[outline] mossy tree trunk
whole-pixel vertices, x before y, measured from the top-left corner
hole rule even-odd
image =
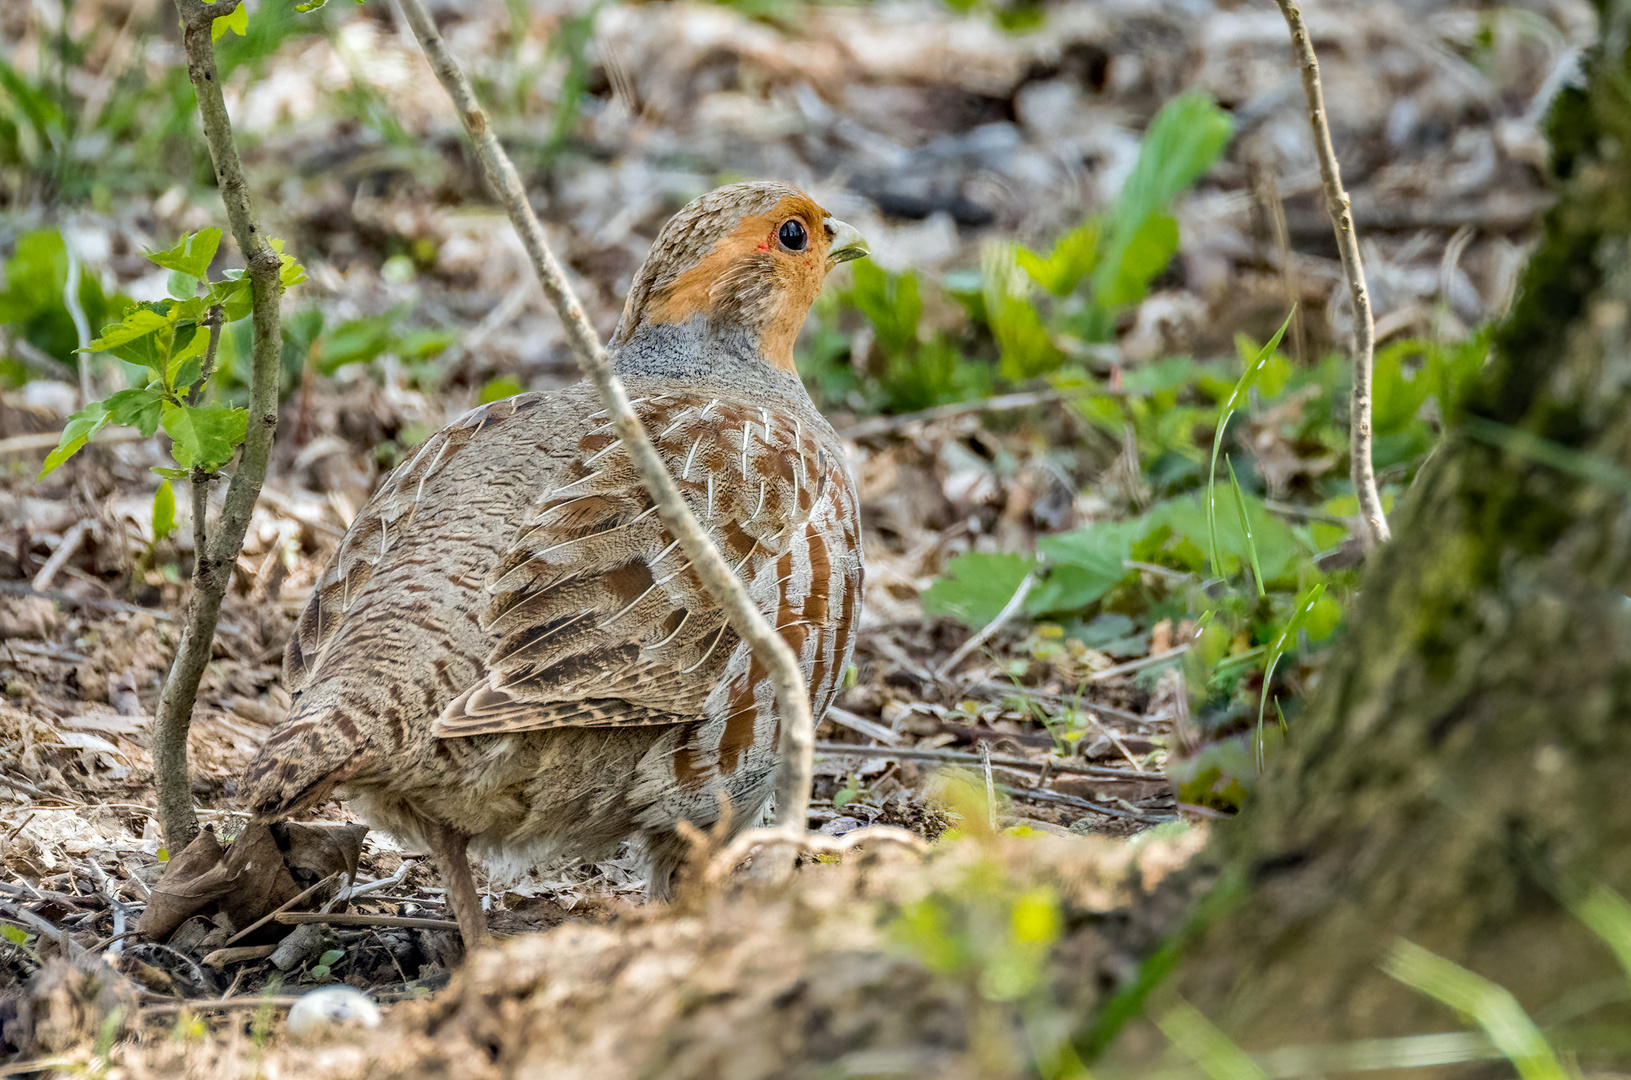
[[[1218,830],[1211,862],[1242,876],[1243,900],[1207,929],[1187,953],[1170,985],[1251,1050],[1319,1040],[1429,1032],[1459,1027],[1451,1012],[1385,976],[1379,964],[1398,937],[1407,938],[1510,988],[1533,1014],[1594,979],[1622,977],[1608,949],[1571,916],[1563,897],[1599,883],[1631,896],[1631,324],[1631,0],[1603,0],[1600,46],[1588,59],[1585,87],[1566,91],[1554,110],[1551,133],[1560,195],[1488,368],[1454,420],[1449,441],[1425,470],[1395,519],[1395,539],[1369,565],[1354,622],[1313,703],[1243,817]]]

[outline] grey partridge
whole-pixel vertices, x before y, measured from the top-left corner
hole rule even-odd
[[[710,828],[728,799],[732,832],[754,821],[772,794],[780,720],[769,679],[713,602],[657,514],[590,383],[526,394],[476,408],[435,435],[387,478],[350,527],[320,579],[285,651],[284,677],[296,703],[247,768],[240,791],[259,820],[301,813],[343,791],[369,824],[436,853],[467,945],[486,932],[467,854],[516,867],[566,857],[605,858],[627,839],[644,855],[652,897],[667,897],[688,848],[675,829],[682,822]],[[758,181],[722,187],[693,201],[666,223],[634,281],[609,351],[639,416],[692,509],[801,663],[817,720],[828,707],[851,656],[861,599],[862,559],[856,494],[840,442],[798,381],[791,346],[831,266],[867,253],[859,235],[793,187]]]

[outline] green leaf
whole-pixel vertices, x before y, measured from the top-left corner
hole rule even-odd
[[[513,375],[505,375],[494,378],[484,385],[479,396],[479,403],[485,404],[513,396],[522,392],[524,388],[519,379]]]
[[[331,375],[343,366],[372,360],[392,346],[392,328],[400,316],[394,311],[381,315],[349,320],[323,332],[312,346],[312,353],[317,370],[322,374]]]
[[[1028,600],[1027,608],[1034,613],[1077,610],[1101,598],[1127,576],[1126,561],[1129,557],[1133,538],[1146,527],[1142,522],[1136,520],[1101,524],[1059,535],[1039,538],[1037,552],[1052,564],[1047,575]]]
[[[1508,990],[1475,973],[1406,940],[1399,939],[1382,965],[1390,976],[1472,1019],[1516,1069],[1522,1080],[1568,1080],[1569,1074],[1537,1025]]]
[[[85,407],[71,415],[60,436],[58,446],[47,456],[35,481],[49,474],[80,450],[83,446],[113,419],[107,412],[103,401],[89,402]]]
[[[190,470],[177,468],[154,466],[150,471],[168,480],[190,480]]]
[[[1262,569],[1246,508],[1246,498],[1232,465],[1232,459],[1226,455],[1225,459],[1238,514],[1238,522],[1245,540],[1259,597],[1266,598],[1267,594],[1263,581]]]
[[[927,589],[922,597],[923,609],[927,614],[951,616],[971,629],[978,629],[989,623],[1009,602],[1027,574],[1036,568],[1033,561],[1019,554],[966,553],[951,560],[942,577]]]
[[[211,472],[230,461],[236,446],[244,440],[247,429],[247,410],[218,406],[201,406],[179,405],[166,401],[163,405],[162,425],[172,439],[172,455],[183,468],[201,467]]]
[[[121,322],[103,327],[100,336],[86,346],[85,352],[105,351],[110,352],[168,327],[169,323],[166,312],[155,305],[138,305],[125,314]]]
[[[212,284],[206,302],[208,306],[220,305],[223,309],[223,318],[225,322],[234,322],[251,314],[252,308],[252,298],[249,280],[242,275]]]
[[[1016,247],[1015,260],[1036,283],[1055,296],[1064,297],[1073,292],[1084,278],[1095,270],[1098,264],[1102,225],[1097,217],[1089,219],[1061,236],[1055,243],[1050,253],[1045,257],[1025,247]]]
[[[1267,1075],[1255,1060],[1196,1009],[1180,998],[1175,1006],[1156,1019],[1156,1025],[1176,1048],[1194,1060],[1211,1080],[1267,1080]]]
[[[176,524],[175,510],[176,506],[175,497],[169,480],[164,480],[156,488],[153,504],[153,539],[155,543],[163,541],[174,531]]]
[[[1325,587],[1323,583],[1316,583],[1300,599],[1295,610],[1270,650],[1270,656],[1265,672],[1257,722],[1257,747],[1259,766],[1263,764],[1265,754],[1264,731],[1263,723],[1273,675],[1279,660],[1295,642],[1298,634],[1323,597]]]
[[[222,234],[221,229],[212,227],[185,236],[172,248],[162,251],[146,250],[147,259],[162,267],[198,279],[204,278],[218,249]],[[217,25],[238,15],[248,16],[246,10],[241,4],[234,15],[215,20]],[[185,296],[192,295],[190,290]]]
[[[1216,465],[1228,422],[1276,351],[1295,313],[1295,305],[1271,339],[1245,367],[1245,371],[1236,383],[1224,405],[1216,428],[1207,476],[1206,507],[1209,551],[1213,574],[1221,577],[1226,575],[1219,554],[1216,523],[1215,494]]]
[[[211,31],[212,41],[217,41],[229,30],[241,36],[247,35],[248,25],[248,16],[247,7],[241,2],[231,14],[217,18],[213,21]]]
[[[285,289],[302,283],[306,280],[304,267],[292,256],[284,253],[284,242],[279,238],[269,238],[268,242],[272,249],[280,256],[280,281]]]
[[[1094,302],[1102,307],[1113,310],[1129,307],[1141,301],[1147,293],[1149,283],[1167,267],[1180,248],[1177,220],[1164,213],[1151,213],[1119,249],[1119,257],[1115,263],[1105,263],[1095,277]]]
[[[134,388],[117,392],[109,397],[103,404],[110,418],[116,423],[138,428],[146,438],[155,434],[160,422],[162,405],[165,400],[163,394],[155,390],[144,388]]]
[[[186,274],[180,271],[171,271],[167,280],[167,291],[170,296],[179,300],[187,299],[195,296],[200,279],[194,275]]]
[[[1108,215],[1101,259],[1092,276],[1094,306],[1101,314],[1090,323],[1091,336],[1102,336],[1113,327],[1113,315],[1119,309],[1142,299],[1151,280],[1164,269],[1177,249],[1177,226],[1166,213],[1172,200],[1209,170],[1232,135],[1232,118],[1204,95],[1191,92],[1170,100],[1150,123],[1133,167]]]
[[[1611,948],[1627,975],[1631,975],[1631,906],[1622,896],[1605,886],[1598,885],[1582,899],[1570,902],[1571,911]]]
[[[9,924],[0,925],[0,937],[15,945],[22,946],[26,945],[30,939],[30,935],[19,927]]]
[[[166,382],[169,387],[178,392],[185,390],[197,379],[201,371],[203,354],[208,346],[209,334],[205,328],[196,324],[177,327],[174,346],[166,368]]]

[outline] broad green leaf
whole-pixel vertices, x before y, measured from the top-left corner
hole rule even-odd
[[[457,340],[458,336],[455,332],[420,329],[409,331],[400,335],[395,342],[394,351],[405,360],[420,360],[432,358],[444,351]]]
[[[145,437],[153,437],[159,425],[164,397],[159,391],[145,388],[133,388],[117,392],[103,402],[106,412],[113,422],[139,429]]]
[[[177,468],[154,466],[150,471],[168,480],[189,480],[191,475],[190,470]]]
[[[174,298],[180,300],[191,298],[196,294],[200,279],[196,276],[172,270],[167,280],[167,290],[169,295]]]
[[[236,446],[243,441],[247,428],[247,410],[218,406],[179,406],[167,401],[163,405],[162,425],[172,439],[172,455],[183,468],[201,467],[211,472],[230,461]]]
[[[229,30],[241,36],[246,36],[248,28],[248,17],[247,6],[241,2],[238,7],[228,15],[217,18],[213,21],[211,31],[212,41],[218,40]]]
[[[1063,297],[1073,292],[1084,278],[1093,272],[1098,264],[1102,228],[1100,220],[1095,216],[1059,237],[1047,257],[1022,246],[1015,249],[1015,257],[1018,263],[1036,283],[1056,296]]]
[[[910,273],[895,275],[882,270],[870,260],[860,260],[851,265],[852,286],[844,295],[844,300],[860,310],[873,326],[878,347],[887,355],[898,355],[915,349],[918,339],[918,327],[922,312],[917,276]]]
[[[392,346],[392,328],[400,317],[396,311],[381,315],[349,320],[323,332],[311,347],[316,367],[320,373],[328,375],[349,364],[370,361]]]
[[[103,327],[100,336],[86,346],[86,352],[105,351],[112,352],[120,346],[128,344],[169,326],[169,321],[164,311],[152,306],[138,305],[125,314],[120,323]]]
[[[1149,214],[1139,228],[1119,246],[1114,263],[1106,260],[1095,273],[1094,302],[1100,306],[1114,310],[1132,306],[1144,299],[1150,282],[1166,268],[1180,248],[1177,220],[1164,213]]]
[[[1101,524],[1059,535],[1039,538],[1037,552],[1054,565],[1028,600],[1027,607],[1031,612],[1074,611],[1100,599],[1127,576],[1126,561],[1129,557],[1133,537],[1147,528],[1143,522],[1136,520]]]
[[[208,305],[220,305],[223,309],[223,318],[225,322],[234,322],[251,314],[252,306],[252,297],[248,278],[237,276],[212,284],[206,301]]]
[[[153,502],[153,539],[155,543],[163,541],[174,531],[176,523],[175,511],[176,507],[175,497],[169,480],[164,480],[158,485]]]
[[[1207,173],[1228,142],[1233,130],[1232,117],[1203,94],[1188,92],[1170,100],[1149,123],[1134,167],[1123,184],[1111,212],[1111,229],[1124,238],[1135,234],[1149,214],[1160,210]]]
[[[43,478],[80,450],[92,438],[113,419],[107,412],[103,401],[89,402],[85,407],[71,415],[60,436],[58,445],[46,458],[36,480]]]
[[[15,945],[22,946],[27,944],[30,939],[30,935],[20,927],[10,924],[0,925],[0,937]]]
[[[177,327],[171,355],[166,368],[166,383],[177,392],[182,392],[197,379],[201,370],[203,356],[208,344],[209,334],[206,328],[195,324]]]
[[[1142,298],[1150,280],[1164,268],[1177,249],[1176,226],[1165,213],[1174,198],[1208,171],[1229,140],[1233,126],[1231,117],[1205,96],[1191,92],[1170,100],[1150,123],[1134,165],[1108,215],[1101,260],[1093,274],[1094,307],[1107,314]],[[1114,322],[1102,316],[1091,327],[1101,336]]]
[[[519,378],[513,375],[505,375],[494,378],[484,385],[479,396],[479,403],[485,404],[507,398],[521,393],[524,389]]]
[[[1024,579],[1036,567],[1032,560],[1017,554],[966,553],[955,558],[946,566],[944,575],[922,594],[923,609],[927,614],[951,616],[973,630],[985,626],[1008,604]]]
[[[211,227],[185,236],[173,248],[162,251],[145,251],[148,259],[161,267],[198,279],[204,278],[218,249],[222,234],[221,229]],[[236,13],[247,17],[245,8],[241,4]],[[235,16],[215,20],[217,24]]]

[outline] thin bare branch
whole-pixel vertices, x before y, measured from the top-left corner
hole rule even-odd
[[[934,673],[939,678],[944,679],[951,675],[966,658],[992,638],[1020,609],[1037,582],[1037,575],[1033,572],[1024,577],[1007,603],[991,621],[964,642]]]
[[[164,836],[171,851],[180,851],[197,832],[187,757],[187,737],[198,686],[212,649],[221,603],[263,483],[277,421],[280,352],[281,261],[258,226],[222,94],[211,36],[213,19],[232,13],[238,0],[176,0],[188,68],[232,233],[246,261],[252,299],[251,381],[248,430],[239,463],[226,492],[213,539],[195,553],[192,594],[185,629],[157,708],[153,746],[154,772]]]
[[[1351,472],[1364,528],[1361,533],[1369,549],[1390,539],[1390,533],[1377,488],[1372,461],[1372,380],[1375,327],[1348,194],[1343,187],[1328,123],[1316,55],[1297,0],[1276,0],[1289,28],[1300,66],[1315,150],[1318,158],[1327,204],[1352,301],[1354,320],[1353,385],[1350,413]]]
[[[781,829],[801,834],[806,824],[812,765],[813,724],[808,693],[794,653],[750,599],[744,585],[726,563],[681,496],[633,410],[623,386],[547,242],[518,175],[466,79],[421,0],[402,0],[403,10],[436,75],[452,99],[489,184],[519,234],[545,294],[563,321],[571,348],[586,376],[592,381],[665,526],[678,541],[711,596],[769,674],[782,716],[776,798]]]

